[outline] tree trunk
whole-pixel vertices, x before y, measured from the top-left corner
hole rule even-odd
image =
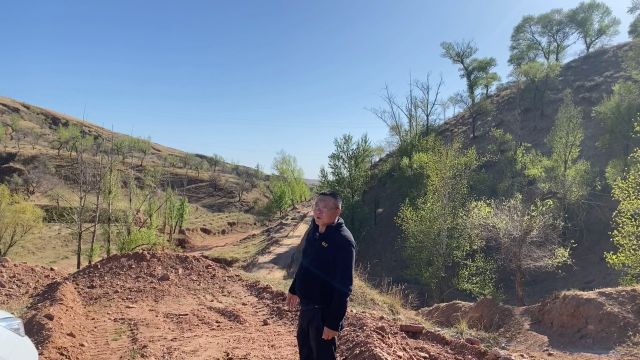
[[[524,289],[524,284],[523,286],[524,279],[524,275],[521,269],[517,269],[515,273],[515,285],[516,297],[517,305],[520,306],[525,306]]]

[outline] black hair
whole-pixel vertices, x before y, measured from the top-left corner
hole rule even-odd
[[[342,208],[342,199],[340,195],[336,192],[332,191],[325,191],[323,192],[319,192],[317,195],[318,197],[321,196],[329,197],[333,199],[336,203],[338,207],[338,208]]]

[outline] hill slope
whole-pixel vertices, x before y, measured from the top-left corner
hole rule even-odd
[[[474,146],[481,153],[486,152],[491,141],[489,134],[492,129],[501,129],[513,135],[515,142],[531,144],[538,151],[549,152],[545,139],[553,125],[565,90],[572,90],[575,104],[583,111],[585,136],[582,145],[581,158],[588,160],[601,183],[606,165],[611,158],[610,153],[596,145],[605,130],[592,116],[592,108],[611,93],[613,84],[628,77],[623,68],[623,58],[631,49],[634,43],[624,43],[612,47],[598,50],[564,64],[557,80],[549,84],[542,111],[531,104],[530,95],[514,84],[507,84],[489,98],[495,109],[490,115],[480,116],[477,123],[476,138],[471,138],[471,121],[468,114],[462,112],[440,125],[440,134],[446,138],[458,138],[463,140],[467,146]],[[574,261],[573,267],[567,267],[561,275],[551,274],[540,274],[527,280],[527,287],[531,300],[536,300],[553,291],[570,288],[589,289],[616,285],[618,275],[605,264],[603,252],[611,250],[609,235],[611,216],[615,206],[606,187],[601,190],[592,192],[587,200],[585,237],[577,240],[573,255]],[[386,173],[375,181],[364,194],[364,204],[370,214],[377,214],[370,219],[368,231],[364,234],[359,254],[361,262],[367,265],[375,276],[390,276],[397,280],[403,280],[404,263],[398,239],[400,232],[394,220],[404,199],[402,186],[396,181],[394,173]]]

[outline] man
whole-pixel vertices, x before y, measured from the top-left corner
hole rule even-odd
[[[319,193],[314,206],[311,227],[304,241],[301,261],[287,295],[286,303],[290,310],[300,304],[297,335],[300,360],[336,360],[337,335],[342,328],[342,324],[347,308],[348,299],[352,290],[355,253],[355,243],[352,235],[340,217],[341,211],[341,198],[334,192]]]

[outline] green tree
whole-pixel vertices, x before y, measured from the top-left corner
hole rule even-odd
[[[569,262],[569,247],[563,247],[561,243],[561,230],[563,225],[551,200],[534,202],[532,206],[526,206],[523,201],[521,195],[517,194],[513,198],[503,201],[477,202],[471,205],[467,221],[467,230],[472,238],[481,243],[485,243],[498,249],[496,261],[513,274],[517,302],[520,306],[525,305],[524,282],[525,276],[534,271],[555,269],[560,265]]]
[[[34,205],[26,202],[22,197],[16,194],[12,194],[6,185],[0,183],[0,257],[6,257],[13,248],[41,229],[44,215],[43,211]]]
[[[561,9],[554,9],[547,12],[536,16],[532,15],[525,15],[514,29],[511,36],[510,55],[509,62],[515,68],[521,65],[532,61],[543,60],[548,63],[561,61],[565,52],[573,42],[572,38],[575,32],[574,28],[569,20],[566,12]]]
[[[77,126],[73,124],[68,124],[68,126],[59,126],[56,131],[56,139],[55,144],[57,151],[57,155],[60,156],[61,149],[65,149],[69,152],[69,156],[71,156],[76,147],[77,142],[81,139],[81,129]]]
[[[406,200],[395,219],[402,233],[401,241],[409,275],[428,288],[434,299],[441,300],[443,295],[453,286],[454,270],[476,247],[464,235],[465,209],[471,198],[469,187],[472,176],[479,162],[475,149],[464,150],[458,141],[446,146],[441,140],[432,136],[425,140],[423,151],[416,153],[412,159],[404,158],[402,167],[408,172],[422,180],[417,182],[420,190],[413,199]]]
[[[636,15],[635,17],[629,25],[628,34],[632,39],[640,39],[640,0],[632,0],[631,6],[628,9],[628,13],[632,15]]]
[[[538,185],[542,190],[555,195],[558,199],[563,210],[566,210],[568,205],[576,205],[586,197],[591,186],[590,165],[586,160],[579,160],[581,145],[584,135],[582,115],[581,110],[573,103],[571,93],[567,90],[564,94],[564,101],[559,110],[554,125],[546,139],[547,143],[551,149],[550,157],[534,152],[526,159],[522,159],[523,167],[527,175],[535,179]]]
[[[140,153],[140,166],[143,166],[144,161],[152,149],[152,143],[150,138],[132,138],[131,141],[133,150]]]
[[[471,123],[471,134],[475,139],[476,133],[476,127],[477,119],[482,115],[487,113],[491,107],[489,103],[485,101],[477,102],[478,94],[478,90],[484,88],[487,96],[491,85],[496,82],[499,77],[492,69],[497,65],[495,58],[478,58],[472,57],[477,53],[478,49],[472,41],[461,41],[459,42],[442,42],[441,47],[443,51],[441,56],[449,60],[454,64],[459,65],[460,78],[465,80],[466,84],[468,101],[467,109],[470,113]]]
[[[544,116],[544,105],[546,101],[546,97],[550,82],[559,76],[561,68],[561,64],[557,62],[543,62],[534,60],[522,64],[514,68],[513,75],[516,80],[521,84],[524,85],[524,90],[532,92],[532,98],[531,102],[532,106],[540,108],[540,117]]]
[[[614,85],[612,94],[604,99],[593,110],[594,117],[602,124],[605,129],[605,133],[598,143],[602,147],[610,151],[614,159],[626,159],[630,154],[632,149],[637,146],[638,142],[633,136],[634,122],[636,116],[640,111],[640,86],[638,83],[629,81],[622,81]]]
[[[343,197],[344,210],[345,216],[350,224],[355,227],[355,214],[358,210],[362,194],[364,191],[370,179],[370,168],[374,155],[374,148],[366,134],[356,141],[351,134],[345,134],[338,138],[334,139],[334,150],[329,156],[329,160],[328,165],[329,171],[322,169],[320,179],[320,187],[325,190],[332,190],[338,192]]]
[[[629,165],[625,174],[613,182],[612,193],[613,198],[618,201],[618,206],[613,216],[613,229],[611,233],[611,239],[616,248],[615,252],[606,253],[605,258],[608,264],[615,269],[622,271],[623,275],[620,280],[623,285],[631,285],[640,283],[640,230],[640,218],[637,214],[640,214],[640,183],[640,149],[636,148],[627,161]],[[640,125],[640,114],[636,123]]]
[[[273,184],[276,185],[273,189],[277,191],[277,196],[282,196],[282,194],[286,194],[287,198],[287,207],[291,207],[300,202],[307,200],[310,196],[310,191],[304,180],[303,170],[297,165],[297,159],[293,156],[281,150],[274,159],[272,167],[275,173],[272,177],[273,178]],[[284,186],[287,191],[282,191],[282,186]]]
[[[514,139],[512,135],[500,129],[493,129],[490,134],[490,142],[483,167],[490,169],[487,173],[487,184],[486,195],[493,198],[508,198],[523,190],[526,184],[527,179],[520,169],[518,169],[518,152],[521,147]]]
[[[594,46],[604,45],[619,33],[620,20],[613,15],[612,11],[606,3],[595,0],[582,1],[576,8],[569,10],[568,15],[568,20],[573,27],[577,35],[582,42],[585,48],[585,52],[589,53]]]

